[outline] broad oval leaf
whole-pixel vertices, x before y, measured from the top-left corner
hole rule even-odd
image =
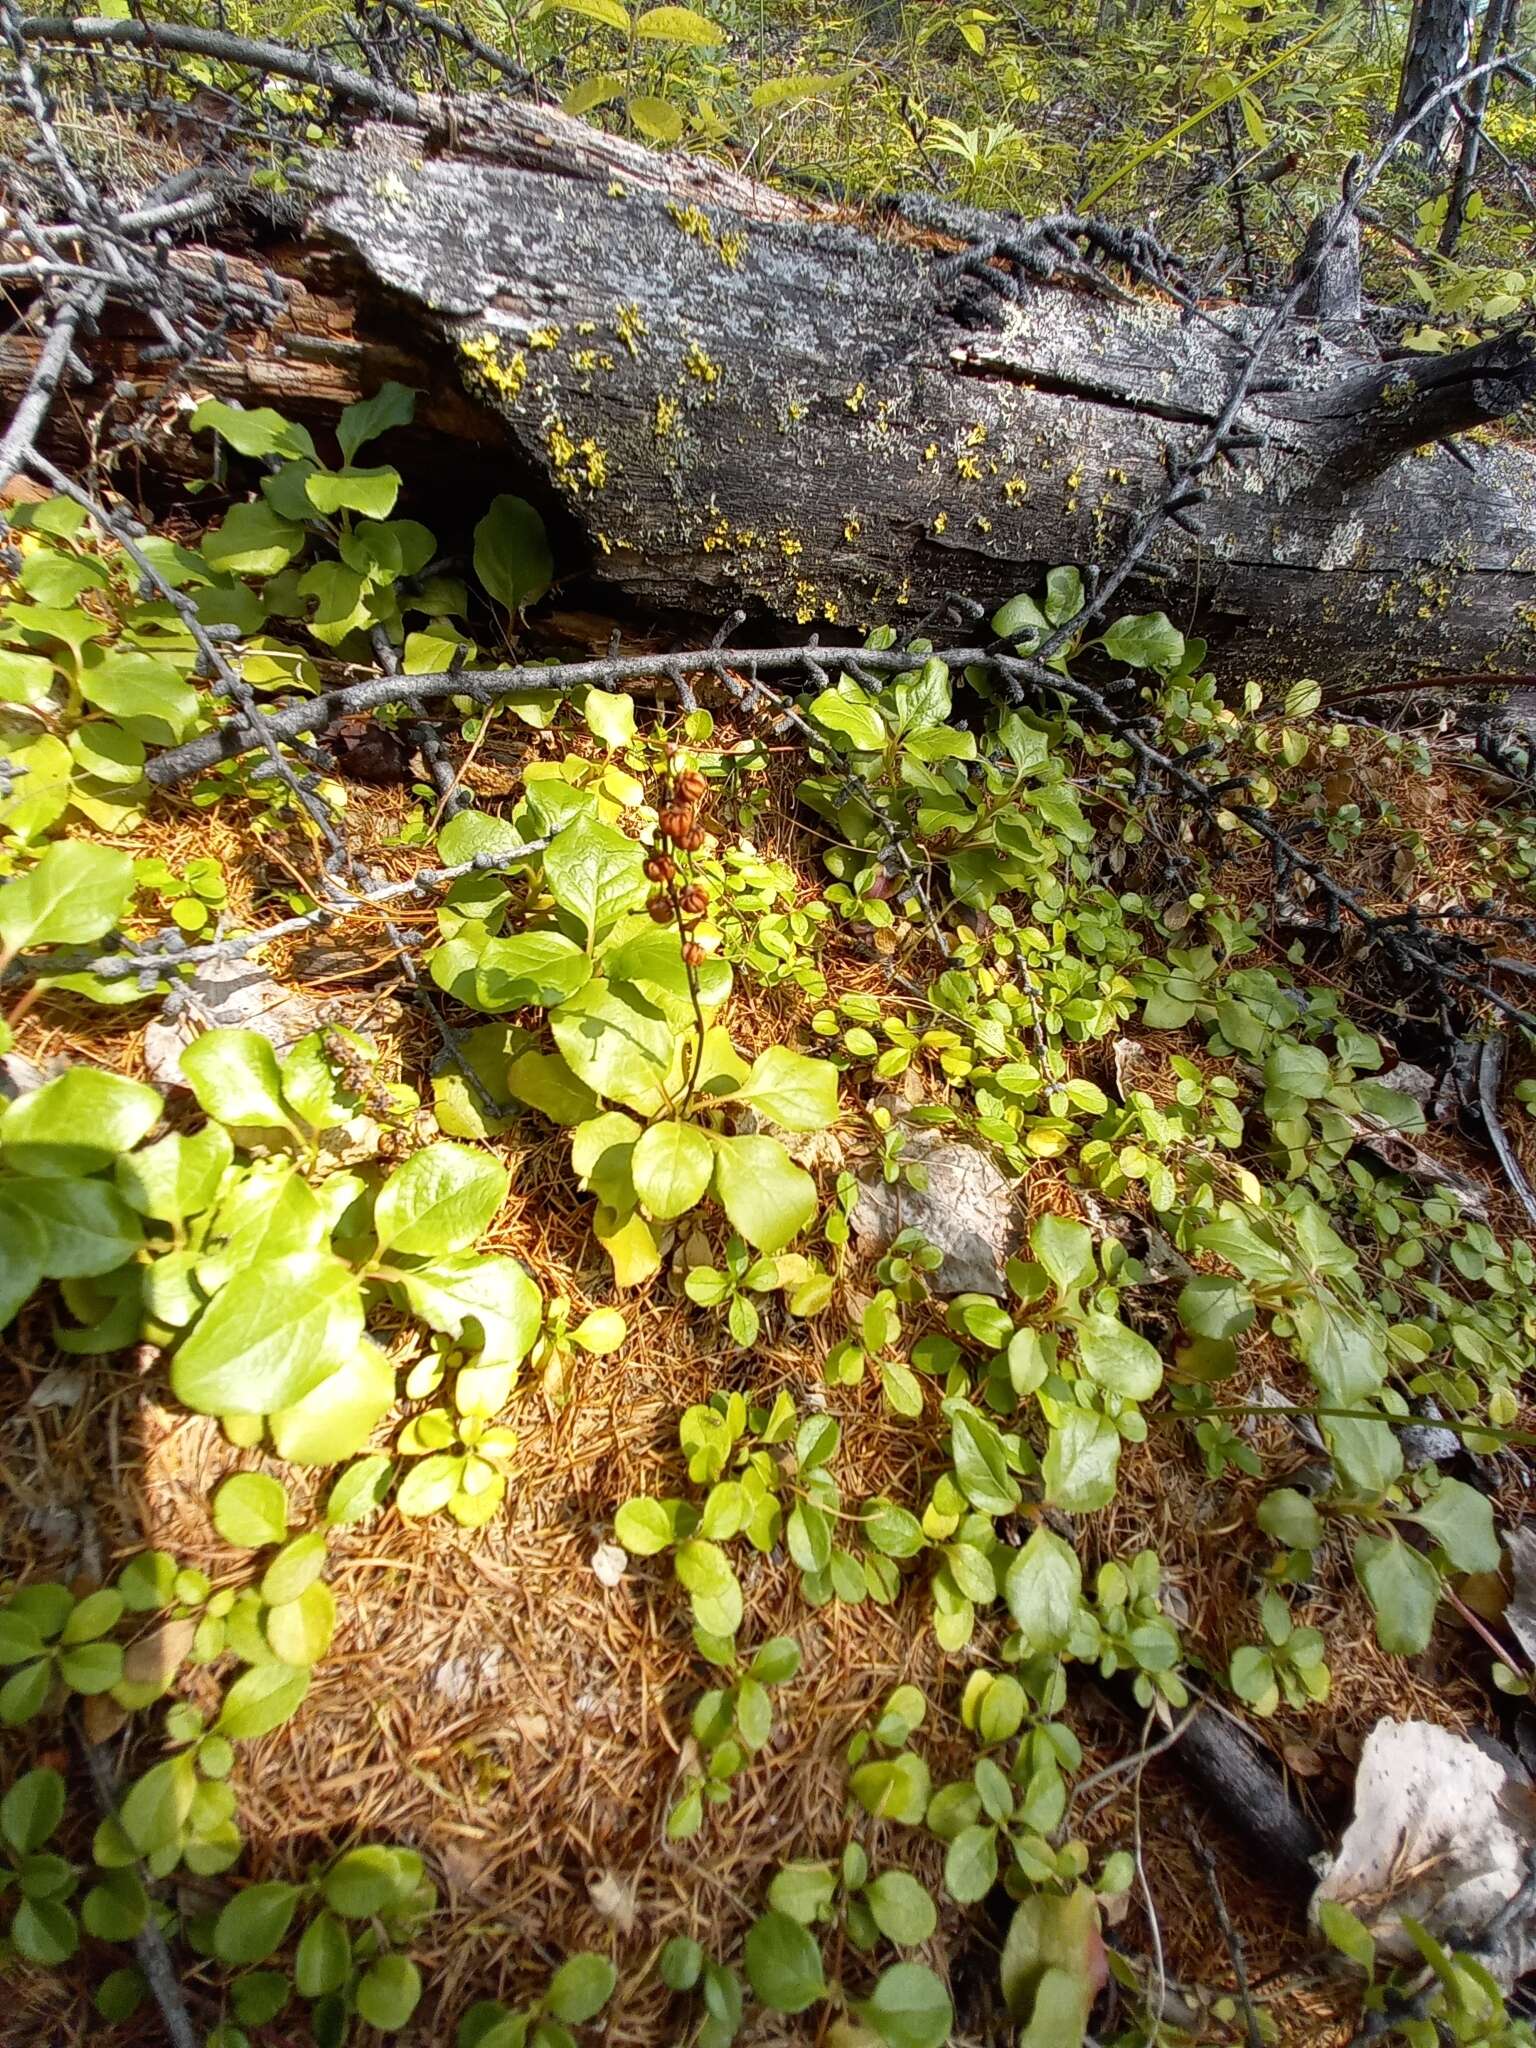
[[[358,1283],[349,1265],[326,1252],[303,1252],[263,1261],[239,1274],[221,1289],[180,1347],[172,1363],[172,1384],[178,1398],[201,1412],[218,1415],[263,1414],[289,1407],[321,1384],[354,1349],[363,1335],[363,1303]]]
[[[704,1196],[715,1167],[715,1155],[708,1136],[697,1126],[674,1120],[651,1125],[637,1140],[630,1155],[630,1170],[635,1193],[653,1217],[668,1221],[694,1207]]]
[[[446,1141],[427,1146],[395,1168],[379,1193],[374,1210],[374,1225],[380,1248],[411,1256],[433,1257],[471,1248],[496,1216],[507,1194],[511,1179],[504,1167],[489,1155]]]

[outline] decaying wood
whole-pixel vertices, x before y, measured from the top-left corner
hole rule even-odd
[[[846,219],[692,158],[657,156],[542,107],[501,104],[430,136],[374,125],[307,164],[308,218],[283,267],[306,280],[285,329],[192,374],[193,385],[314,415],[391,375],[423,385],[422,418],[433,433],[505,453],[505,486],[557,500],[593,575],[656,612],[718,617],[742,602],[799,626],[848,630],[926,612],[956,591],[990,607],[1061,563],[1105,563],[1219,413],[1260,314],[1228,305],[1194,320],[1153,289],[1106,293],[1025,281],[1010,301],[955,273],[954,244],[903,226]],[[1290,328],[1268,357],[1243,419],[1257,445],[1211,476],[1197,534],[1166,526],[1118,610],[1156,605],[1223,646],[1222,674],[1380,682],[1400,673],[1536,667],[1536,451],[1483,432],[1536,394],[1536,345],[1510,333],[1454,355],[1381,358],[1362,328],[1336,323]],[[101,371],[137,382],[130,343],[107,337]],[[0,381],[13,390],[24,375],[16,346],[0,350]]]
[[[1225,1823],[1246,1839],[1258,1854],[1264,1873],[1280,1888],[1293,1891],[1301,1902],[1311,1897],[1318,1875],[1313,1859],[1322,1852],[1323,1841],[1303,1812],[1289,1800],[1279,1772],[1268,1756],[1232,1718],[1212,1708],[1195,1716],[1175,1751],[1179,1766],[1199,1788]]]

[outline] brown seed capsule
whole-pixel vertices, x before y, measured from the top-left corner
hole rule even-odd
[[[704,778],[696,771],[690,770],[678,778],[677,789],[681,797],[689,803],[696,804],[706,795],[707,787]]]
[[[703,947],[696,942],[690,941],[682,947],[682,957],[687,966],[695,968],[702,964],[707,956]]]
[[[690,916],[695,917],[702,916],[708,908],[708,896],[703,887],[697,883],[689,885],[682,893],[680,899],[683,910]]]
[[[671,857],[663,853],[651,854],[644,864],[644,873],[647,879],[656,883],[665,883],[674,879],[677,871],[675,864]]]
[[[647,905],[648,913],[653,920],[659,924],[670,922],[673,914],[671,905],[666,896],[657,893],[650,898]]]
[[[686,807],[676,806],[662,810],[658,818],[658,827],[664,837],[680,844],[693,826],[692,812]]]
[[[679,835],[676,842],[683,851],[691,853],[699,851],[703,848],[707,836],[703,828],[696,824],[691,824],[686,833]]]

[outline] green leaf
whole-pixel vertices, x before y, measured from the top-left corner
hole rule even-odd
[[[105,1874],[102,1880],[88,1891],[81,1903],[81,1918],[86,1931],[98,1939],[119,1942],[133,1941],[143,1929],[148,1919],[149,1901],[143,1883],[132,1868],[122,1868]]]
[[[130,1786],[119,1809],[121,1828],[133,1850],[144,1858],[177,1843],[190,1813],[197,1788],[197,1776],[190,1753],[181,1753],[153,1766]]]
[[[14,1781],[0,1801],[0,1831],[12,1848],[22,1855],[28,1855],[41,1848],[53,1833],[63,1815],[66,1793],[64,1781],[57,1771],[47,1768],[36,1768],[28,1771]]]
[[[1314,1906],[1318,1926],[1328,1943],[1369,1974],[1374,1972],[1376,1953],[1375,1940],[1359,1918],[1346,1907],[1331,1899],[1319,1899]]]
[[[348,1919],[366,1919],[402,1902],[406,1892],[405,1880],[411,1875],[394,1850],[384,1845],[372,1844],[345,1852],[333,1864],[323,1880],[322,1891],[328,1908]]]
[[[1131,1400],[1146,1400],[1157,1391],[1163,1379],[1163,1361],[1153,1345],[1112,1316],[1094,1311],[1084,1318],[1077,1331],[1079,1361],[1091,1379],[1108,1390]]]
[[[556,2019],[569,2024],[581,2024],[593,2019],[610,1999],[617,1984],[617,1972],[609,1959],[590,1951],[571,1956],[556,1972],[543,1998],[544,2009]]]
[[[54,663],[46,657],[18,652],[10,649],[0,649],[0,704],[15,704],[38,710],[48,703],[51,697],[55,671]]]
[[[358,1460],[347,1468],[335,1482],[326,1500],[324,1518],[331,1526],[350,1526],[365,1520],[384,1504],[393,1481],[395,1468],[392,1460],[384,1454],[374,1454]]]
[[[1178,1297],[1177,1311],[1182,1327],[1191,1334],[1218,1340],[1237,1337],[1251,1326],[1255,1312],[1253,1298],[1245,1286],[1226,1275],[1196,1275],[1186,1282]]]
[[[260,1596],[268,1605],[275,1606],[298,1599],[322,1574],[326,1559],[326,1540],[323,1531],[315,1530],[294,1538],[280,1549],[267,1568],[260,1583]]]
[[[0,1202],[0,1331],[42,1283],[47,1239],[39,1220],[20,1205]]]
[[[625,693],[613,693],[594,688],[588,691],[583,706],[583,714],[593,736],[610,748],[619,749],[632,744],[636,735],[634,699]]]
[[[400,473],[392,467],[384,466],[370,469],[345,468],[339,471],[315,470],[305,478],[305,492],[311,504],[322,513],[331,515],[343,510],[353,511],[375,520],[386,520],[394,508],[400,485]]]
[[[1429,1532],[1456,1570],[1475,1573],[1498,1572],[1502,1550],[1495,1532],[1491,1502],[1480,1492],[1464,1482],[1442,1475],[1410,1518]]]
[[[404,1255],[432,1257],[471,1248],[492,1222],[506,1198],[511,1179],[504,1167],[490,1155],[448,1142],[438,1142],[414,1154],[391,1173],[375,1203],[374,1226],[381,1249]]]
[[[330,1911],[322,1911],[312,1920],[301,1938],[295,1955],[294,1984],[302,1997],[313,2000],[341,1990],[350,1974],[352,1962],[350,1937],[339,1919]]]
[[[1007,601],[993,616],[991,623],[993,632],[1000,638],[1015,640],[1031,635],[1036,642],[1049,631],[1050,621],[1032,597],[1026,593],[1021,593]]]
[[[515,1260],[505,1257],[463,1254],[436,1261],[403,1277],[401,1284],[413,1311],[435,1329],[479,1348],[478,1365],[515,1367],[522,1363],[538,1334],[543,1315],[543,1301],[536,1284]]]
[[[151,744],[176,744],[186,737],[198,718],[198,696],[169,661],[129,649],[114,649],[104,652],[94,649],[80,676],[80,689],[86,701],[118,721],[137,738]]]
[[[1031,1232],[1031,1244],[1036,1259],[1045,1269],[1060,1295],[1066,1296],[1093,1282],[1096,1272],[1092,1235],[1087,1226],[1077,1219],[1046,1212],[1036,1219]]]
[[[1074,1550],[1050,1528],[1038,1525],[1009,1568],[1004,1588],[1007,1605],[1031,1655],[1065,1650],[1081,1600],[1082,1568]]]
[[[70,1912],[56,1900],[34,1900],[23,1898],[18,1906],[10,1928],[10,1939],[23,1960],[45,1967],[53,1967],[70,1959],[78,1947],[78,1929]]]
[[[1261,1529],[1287,1548],[1315,1549],[1323,1539],[1323,1519],[1309,1498],[1294,1488],[1279,1488],[1266,1495],[1255,1510],[1255,1519]]]
[[[655,1555],[679,1539],[681,1502],[667,1502],[639,1495],[623,1503],[615,1515],[615,1535],[621,1546],[634,1555]]]
[[[675,1992],[691,1991],[698,1982],[705,1960],[702,1946],[690,1937],[674,1936],[665,1944],[658,1961],[658,1972],[666,1986]]]
[[[329,1376],[362,1339],[364,1317],[361,1293],[352,1269],[339,1258],[320,1252],[302,1252],[257,1262],[222,1288],[179,1348],[172,1363],[172,1384],[178,1398],[201,1412],[222,1415],[265,1413],[291,1407]]]
[[[838,1114],[837,1069],[828,1061],[812,1058],[784,1047],[771,1047],[754,1060],[747,1083],[739,1090],[740,1098],[769,1120],[793,1132],[815,1132],[835,1123]]]
[[[914,1876],[902,1870],[889,1870],[876,1877],[865,1889],[864,1897],[882,1934],[899,1946],[918,1946],[932,1937],[937,1924],[937,1911],[930,1894]]]
[[[837,1893],[838,1875],[832,1864],[811,1862],[794,1862],[781,1867],[769,1885],[768,1900],[771,1908],[808,1928],[827,1915]]]
[[[654,39],[700,47],[719,45],[727,40],[725,30],[693,10],[679,5],[659,5],[643,11],[635,21],[634,32],[637,39]]]
[[[459,1490],[464,1460],[455,1454],[440,1453],[424,1457],[412,1465],[401,1482],[395,1497],[395,1506],[401,1514],[410,1517],[424,1517],[443,1509]]]
[[[9,1104],[0,1116],[0,1143],[5,1149],[6,1163],[20,1173],[45,1178],[68,1178],[87,1175],[112,1164],[118,1154],[130,1151],[158,1121],[164,1103],[155,1089],[113,1073],[83,1066],[70,1069]]]
[[[747,1978],[757,1999],[772,2010],[790,2014],[802,2012],[827,1994],[819,1945],[807,1930],[784,1913],[772,1911],[760,1917],[748,1931],[744,1947],[744,1961]]]
[[[861,1765],[851,1773],[849,1783],[851,1794],[871,1817],[892,1819],[905,1825],[915,1826],[923,1820],[927,1808],[931,1785],[928,1768],[923,1759],[912,1752],[903,1750],[891,1758]]]
[[[286,1936],[302,1892],[300,1886],[279,1881],[251,1885],[231,1898],[220,1911],[213,1930],[213,1951],[221,1961],[235,1966],[261,1963],[275,1952]]]
[[[544,854],[544,878],[558,906],[580,919],[589,943],[645,895],[644,854],[637,842],[589,812],[582,812],[556,835]]]
[[[419,1970],[408,1956],[389,1952],[371,1963],[359,1979],[354,1995],[359,2016],[368,2024],[384,2032],[397,2032],[408,2023],[421,1998],[422,1986]]]
[[[286,1490],[278,1479],[262,1473],[238,1473],[225,1480],[216,1492],[212,1506],[212,1521],[220,1536],[234,1547],[253,1550],[284,1541],[288,1531],[288,1504]]]
[[[277,1661],[247,1670],[228,1688],[213,1731],[234,1740],[253,1740],[281,1726],[295,1713],[308,1692],[312,1673],[307,1669],[293,1669]]]
[[[798,1643],[792,1637],[782,1636],[773,1638],[761,1645],[754,1654],[748,1667],[748,1676],[759,1684],[772,1686],[787,1682],[796,1676],[801,1666],[801,1654]]]
[[[119,1191],[136,1213],[159,1221],[178,1223],[211,1207],[233,1155],[233,1143],[221,1123],[210,1122],[192,1136],[176,1132],[115,1161],[114,1180]]]
[[[300,577],[297,588],[302,596],[314,596],[317,600],[315,613],[309,624],[310,632],[327,647],[338,647],[350,634],[366,628],[373,615],[369,600],[369,581],[365,576],[340,562],[324,559],[314,564]]]
[[[12,953],[37,944],[85,944],[100,938],[116,925],[135,886],[133,862],[129,854],[79,839],[52,843],[28,872],[0,886],[0,945]]]
[[[1010,1512],[1021,1501],[1020,1486],[1009,1471],[1004,1446],[995,1426],[964,1400],[946,1401],[944,1411],[951,1424],[951,1440],[956,1479],[967,1500],[984,1513],[995,1515]]]
[[[321,1581],[306,1587],[299,1595],[271,1608],[265,1619],[266,1638],[273,1652],[281,1662],[295,1668],[313,1666],[327,1653],[333,1640],[336,1617],[335,1597],[328,1586]]]
[[[230,1990],[230,2003],[235,2019],[243,2026],[264,2026],[276,2018],[288,2003],[291,1989],[287,1973],[279,1969],[253,1972],[236,1980]]]
[[[378,1345],[365,1338],[344,1352],[331,1373],[294,1404],[269,1412],[268,1423],[277,1456],[303,1465],[333,1465],[359,1451],[396,1398],[396,1377],[393,1365]]]
[[[684,133],[685,125],[682,113],[665,99],[651,95],[632,95],[626,103],[628,113],[636,129],[649,141],[666,144],[678,141]]]
[[[1185,651],[1185,638],[1171,623],[1164,612],[1158,612],[1125,616],[1115,621],[1103,636],[1103,646],[1112,659],[1134,668],[1150,667],[1165,673],[1177,667]]]
[[[393,427],[409,424],[414,416],[416,390],[391,380],[386,382],[370,397],[350,404],[342,412],[337,424],[337,439],[345,462],[350,465],[361,447]]]
[[[662,1107],[661,1085],[671,1069],[675,1040],[674,1030],[665,1014],[631,982],[592,981],[549,1013],[554,1039],[571,1073],[597,1095],[624,1104],[646,1117]]]
[[[682,1121],[666,1121],[649,1126],[635,1143],[629,1162],[634,1191],[652,1216],[667,1221],[688,1211],[703,1198],[715,1168],[715,1155],[708,1136],[698,1127]]]
[[[495,1015],[533,1005],[549,1007],[575,994],[591,978],[592,964],[582,947],[563,933],[550,930],[523,931],[507,938],[486,937],[480,925],[470,923],[451,942],[436,949],[432,961],[433,979],[448,993],[478,1009]],[[461,948],[473,955],[472,974],[465,975],[459,961]]]
[[[255,1031],[219,1028],[204,1032],[180,1052],[180,1072],[205,1114],[229,1126],[288,1127],[292,1117],[283,1096],[276,1052],[270,1041]]]
[[[553,558],[543,521],[534,506],[516,495],[499,495],[475,527],[473,557],[475,574],[489,595],[508,610],[519,611],[541,598],[551,586],[554,570]],[[628,29],[628,17],[615,1],[615,12],[623,17],[622,27]]]
[[[1375,1613],[1377,1639],[1382,1649],[1393,1654],[1416,1655],[1428,1647],[1440,1590],[1440,1578],[1432,1564],[1395,1534],[1377,1535],[1366,1530],[1356,1538],[1353,1555],[1355,1573]]]
[[[49,1277],[64,1279],[91,1278],[112,1272],[133,1256],[144,1240],[140,1222],[113,1188],[95,1180],[22,1180],[0,1183],[0,1237],[19,1228],[25,1242],[35,1229],[41,1236],[43,1271]],[[26,1215],[29,1224],[17,1224],[19,1215]]]
[[[715,1159],[714,1191],[733,1227],[757,1249],[770,1253],[783,1249],[815,1216],[818,1200],[815,1182],[806,1171],[794,1163],[777,1140],[756,1135],[714,1139]]]
[[[732,1636],[740,1626],[744,1610],[741,1589],[726,1553],[718,1544],[692,1536],[679,1544],[674,1557],[674,1569],[678,1580],[691,1595],[696,1619],[711,1635]]]
[[[1047,1503],[1070,1513],[1091,1513],[1107,1505],[1114,1495],[1121,1440],[1115,1426],[1107,1417],[1076,1406],[1063,1411],[1059,1425],[1051,1430],[1042,1468]]]
[[[270,408],[246,408],[209,397],[202,400],[188,418],[189,431],[211,429],[234,450],[244,456],[258,458],[273,454],[291,458],[304,457],[315,458],[316,452],[308,431]]]
[[[308,536],[302,524],[282,518],[265,499],[231,507],[220,526],[205,533],[200,548],[209,566],[217,571],[239,575],[272,576],[287,567],[303,550]]]
[[[852,700],[836,690],[828,690],[816,698],[810,707],[811,715],[824,729],[844,735],[856,751],[874,752],[884,748],[888,736],[885,724],[876,707],[866,701]]]
[[[954,2022],[954,2008],[945,1986],[932,1970],[918,1963],[899,1963],[884,1971],[868,2000],[853,2002],[853,2009],[889,2048],[940,2048],[949,2038]],[[1064,2039],[1060,2048],[1069,2048]]]
[[[997,1881],[998,1871],[997,1830],[993,1825],[973,1823],[962,1827],[950,1842],[945,1861],[945,1885],[952,1898],[963,1904],[977,1903],[986,1898]]]

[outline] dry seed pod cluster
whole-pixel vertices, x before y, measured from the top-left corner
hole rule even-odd
[[[707,784],[698,772],[690,769],[674,777],[666,787],[657,820],[661,839],[684,854],[698,852],[705,844],[706,832],[698,817],[697,806],[706,794]],[[703,917],[709,905],[705,889],[694,880],[678,890],[679,869],[672,853],[658,850],[646,859],[644,871],[648,879],[659,886],[648,902],[649,915],[659,924],[670,922],[675,917],[685,924]],[[694,939],[685,939],[682,958],[690,966],[697,966],[705,959],[705,951]]]

